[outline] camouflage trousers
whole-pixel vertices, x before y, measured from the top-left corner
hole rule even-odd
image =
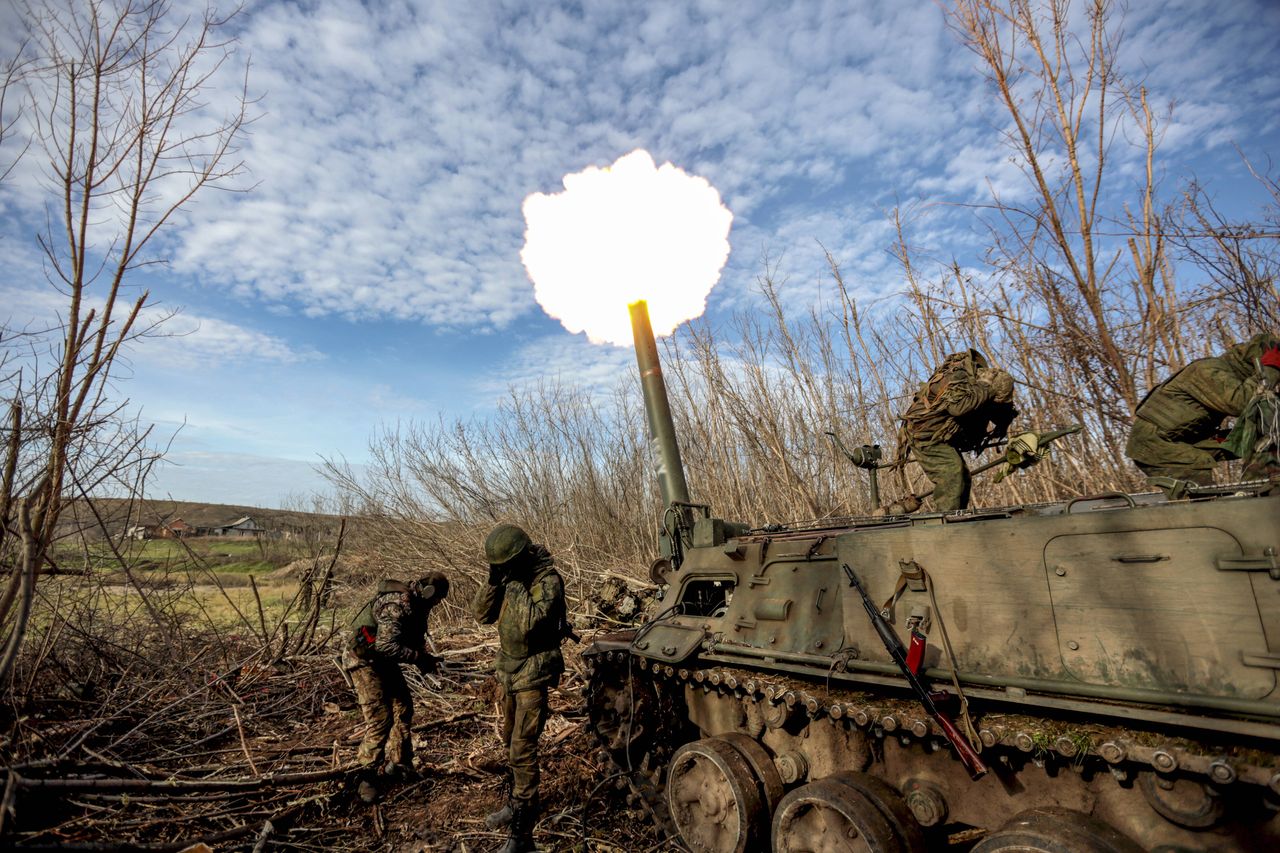
[[[413,708],[408,686],[398,665],[373,667],[362,663],[348,670],[354,684],[358,702],[365,724],[365,733],[358,749],[357,762],[364,767],[381,767],[385,760],[404,766],[412,766],[411,728],[413,716]]]
[[[539,780],[538,742],[546,722],[548,707],[547,687],[543,687],[513,692],[503,690],[503,744],[507,748],[509,764],[512,776],[512,799],[527,801],[537,796]]]
[[[932,499],[936,509],[940,511],[950,511],[964,509],[969,505],[971,486],[971,476],[960,452],[948,443],[940,442],[931,444],[912,444],[911,449],[915,459],[934,486]]]
[[[1169,477],[1207,486],[1213,482],[1213,470],[1224,456],[1190,443],[1170,440],[1162,436],[1156,426],[1141,418],[1135,418],[1126,447],[1126,453],[1146,477]]]

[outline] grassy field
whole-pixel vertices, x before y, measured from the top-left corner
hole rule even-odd
[[[89,578],[73,575],[47,577],[40,584],[33,614],[33,625],[50,625],[63,620],[73,623],[88,617],[124,626],[154,623],[159,614],[201,627],[225,631],[247,630],[258,633],[264,622],[270,631],[281,621],[295,622],[302,617],[299,606],[291,607],[298,592],[298,583],[293,579],[256,578],[257,594],[247,581],[234,585],[204,573],[164,572],[161,578],[153,571],[135,575],[132,583],[124,573]]]
[[[300,598],[297,572],[282,576],[273,572],[309,555],[300,540],[219,537],[110,541],[69,536],[57,546],[52,557],[61,571],[40,580],[31,625],[37,635],[66,637],[68,632],[82,636],[147,635],[158,629],[162,635],[175,630],[281,639],[286,629],[294,637],[308,609]],[[351,614],[325,609],[316,636],[325,636],[334,620],[344,620]]]
[[[114,547],[107,542],[79,543],[66,542],[58,545],[54,557],[63,569],[75,571],[88,570],[96,572],[118,570],[122,563],[134,570],[149,572],[200,569],[216,572],[219,576],[257,574],[269,572],[304,556],[299,547],[283,541],[260,541],[250,538],[193,537],[185,539],[156,539],[141,541],[130,540]]]

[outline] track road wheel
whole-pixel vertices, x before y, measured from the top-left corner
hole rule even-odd
[[[774,815],[772,833],[773,853],[904,853],[909,849],[903,846],[892,824],[875,802],[860,790],[834,778],[827,778],[795,788],[780,801]]]
[[[909,853],[923,853],[926,849],[926,841],[920,826],[902,794],[886,782],[870,774],[846,771],[828,777],[858,791],[876,805],[892,826],[900,844],[900,849]]]
[[[774,808],[784,795],[785,786],[771,756],[762,744],[743,733],[729,733],[718,737],[736,748],[748,762],[758,783],[762,797],[763,814],[766,824]]]
[[[1083,813],[1061,808],[1040,808],[1022,812],[972,848],[971,853],[1142,853],[1142,848],[1114,828]]]
[[[668,807],[672,822],[683,843],[695,853],[742,853],[759,850],[764,846],[766,813],[757,780],[748,761],[738,749],[720,738],[707,738],[683,745],[677,750],[669,764],[666,788]]]
[[[1209,828],[1219,823],[1224,813],[1224,804],[1216,793],[1200,782],[1192,779],[1175,779],[1162,777],[1150,771],[1138,774],[1138,787],[1151,807],[1165,818],[1180,826],[1196,830]]]

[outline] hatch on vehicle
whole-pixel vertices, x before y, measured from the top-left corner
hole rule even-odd
[[[1219,561],[1241,556],[1241,546],[1232,534],[1213,526],[1058,535],[1045,543],[1044,562],[1063,664],[1067,671],[1085,683],[1210,693],[1256,699],[1270,694],[1276,685],[1274,669],[1246,665],[1243,652],[1266,652],[1267,644],[1249,573],[1218,570]]]

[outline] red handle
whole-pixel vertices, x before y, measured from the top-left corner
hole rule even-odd
[[[980,778],[987,773],[988,769],[977,753],[973,750],[968,741],[955,727],[945,715],[940,713],[933,718],[943,730],[944,734],[954,747],[960,759],[974,780]]]

